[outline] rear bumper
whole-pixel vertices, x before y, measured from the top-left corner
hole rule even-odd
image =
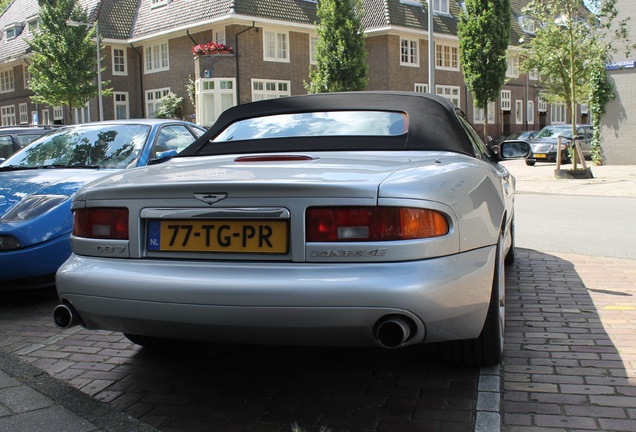
[[[416,327],[407,344],[474,338],[482,331],[490,298],[496,248],[492,246],[455,255],[420,261],[383,263],[301,264],[294,263],[222,262],[191,262],[160,260],[127,260],[73,256],[58,270],[56,283],[60,301],[72,304],[88,329],[101,329],[150,336],[209,341],[309,345],[377,346],[373,331],[379,320],[392,315],[404,316]]]

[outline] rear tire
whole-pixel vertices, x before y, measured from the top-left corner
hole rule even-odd
[[[505,265],[510,265],[514,263],[516,254],[515,241],[515,232],[514,217],[510,225],[510,229],[511,243],[510,248],[507,253],[504,260]]]
[[[525,162],[527,166],[534,166],[536,162],[537,161],[533,160],[526,159]]]
[[[499,364],[503,358],[503,350],[504,344],[503,340],[505,325],[505,270],[503,252],[503,239],[501,235],[497,246],[496,258],[491,295],[487,316],[481,334],[475,339],[448,342],[450,361],[456,365],[481,367]]]

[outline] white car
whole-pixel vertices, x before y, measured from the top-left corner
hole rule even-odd
[[[502,357],[505,295],[504,261],[514,260],[514,178],[497,161],[502,158],[525,158],[530,151],[526,141],[506,142],[498,155],[491,154],[461,112],[444,98],[417,93],[357,92],[297,96],[245,104],[227,110],[206,134],[166,163],[126,171],[95,182],[79,191],[74,200],[73,254],[57,273],[57,288],[61,305],[54,310],[54,320],[60,328],[74,325],[122,332],[134,343],[151,347],[176,340],[310,345],[399,347],[447,341],[455,362],[474,366],[498,363]]]

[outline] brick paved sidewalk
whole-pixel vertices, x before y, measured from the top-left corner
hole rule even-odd
[[[516,264],[508,268],[506,348],[502,379],[504,384],[502,419],[502,430],[509,432],[604,431],[636,431],[636,266],[634,261],[563,254],[549,254],[520,248]]]

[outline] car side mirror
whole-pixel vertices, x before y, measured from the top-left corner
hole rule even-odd
[[[178,151],[171,149],[173,150],[169,150],[157,153],[155,157],[148,162],[149,165],[152,165],[161,163],[165,162],[169,160],[173,157],[177,155]]]
[[[496,154],[499,160],[517,159],[526,158],[530,154],[531,150],[530,144],[528,142],[520,140],[503,141],[499,146],[501,150]]]

